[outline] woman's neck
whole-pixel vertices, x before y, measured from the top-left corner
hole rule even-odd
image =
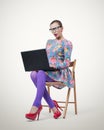
[[[55,39],[58,41],[61,41],[65,39],[63,36],[61,36]]]

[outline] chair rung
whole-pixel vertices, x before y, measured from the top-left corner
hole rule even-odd
[[[44,107],[50,107],[47,105],[41,105]]]
[[[59,103],[65,103],[67,102],[61,101],[56,101]],[[47,105],[41,105],[44,107],[50,107]],[[60,106],[61,108],[65,108],[65,106]],[[74,102],[68,102],[68,104],[71,103],[76,103]]]
[[[74,102],[67,102],[70,103],[76,103]]]
[[[56,101],[59,103],[67,103],[64,101]],[[74,102],[67,102],[70,103],[76,103]]]

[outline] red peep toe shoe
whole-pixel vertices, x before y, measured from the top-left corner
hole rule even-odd
[[[56,119],[60,117],[61,115],[61,111],[60,113],[59,108],[62,112],[64,110],[58,105],[57,101],[53,100],[55,106],[57,110],[54,114],[53,117]]]
[[[26,118],[31,120],[35,120],[37,117],[37,120],[39,120],[39,116],[42,109],[42,105],[38,108],[37,112],[33,113],[29,113],[25,115]]]

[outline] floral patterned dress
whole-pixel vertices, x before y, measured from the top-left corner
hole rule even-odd
[[[71,87],[72,87],[72,83],[73,85],[72,80],[71,73],[69,69],[69,65],[71,60],[72,44],[71,42],[65,39],[61,41],[60,42],[55,39],[51,39],[47,41],[46,48],[47,55],[50,67],[54,67],[53,66],[58,69],[60,70],[56,71],[47,71],[48,76],[52,79],[56,81],[60,81],[64,83],[66,86]],[[56,86],[59,88],[63,88],[63,86]]]

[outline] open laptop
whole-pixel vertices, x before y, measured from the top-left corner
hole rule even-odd
[[[44,49],[39,49],[37,50],[25,51],[21,52],[21,57],[22,55],[23,64],[26,72],[27,71],[41,70],[48,71],[56,71],[57,69],[50,67],[49,66],[47,55],[46,50]]]

